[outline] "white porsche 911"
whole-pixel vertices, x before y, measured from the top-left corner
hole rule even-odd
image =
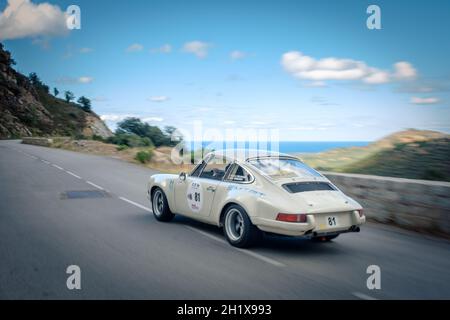
[[[359,232],[359,226],[366,221],[361,205],[343,193],[325,177],[295,157],[284,154],[264,151],[252,151],[227,150],[210,152],[189,174],[183,172],[179,175],[169,174],[158,174],[151,176],[148,185],[148,195],[154,215],[158,221],[170,221],[175,213],[207,223],[223,227],[225,236],[231,245],[239,247],[248,247],[257,241],[262,232],[292,236],[301,236],[322,241],[328,241],[345,232]]]

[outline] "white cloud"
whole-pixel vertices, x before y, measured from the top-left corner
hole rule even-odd
[[[106,97],[102,96],[98,96],[91,99],[91,100],[95,102],[106,102],[110,100]]]
[[[144,49],[143,45],[138,43],[135,43],[131,45],[126,49],[126,52],[139,52],[143,50]]]
[[[331,58],[316,59],[297,51],[286,52],[282,57],[281,63],[285,70],[296,78],[311,81],[323,85],[325,80],[350,80],[361,81],[367,84],[381,84],[390,82],[394,80],[404,80],[415,79],[417,72],[409,62],[399,62],[394,65],[394,73],[369,66],[365,62],[349,59],[341,59],[330,57]]]
[[[83,84],[90,83],[94,80],[93,79],[92,77],[83,76],[83,77],[78,78],[78,82]]]
[[[154,48],[150,49],[150,52],[155,53],[170,53],[172,50],[172,46],[169,44],[165,44],[158,48]]]
[[[56,80],[56,83],[61,84],[67,85],[80,84],[87,84],[93,82],[94,78],[92,77],[87,76],[84,76],[76,78],[72,77],[63,77]]]
[[[134,117],[134,115],[126,114],[105,114],[100,116],[100,117],[103,121],[114,122],[118,122],[123,120],[129,117]]]
[[[258,126],[266,125],[268,124],[267,122],[259,121],[251,121],[250,124]]]
[[[413,104],[434,104],[439,102],[440,101],[438,98],[434,97],[426,97],[428,98],[416,97],[414,96],[413,98],[412,96],[410,102]]]
[[[381,84],[386,83],[390,81],[390,75],[388,72],[384,71],[379,71],[377,70],[372,73],[364,78],[363,81],[364,82],[368,84]]]
[[[170,99],[168,98],[170,97],[164,96],[153,96],[149,98],[150,101],[155,102],[164,102]]]
[[[205,42],[199,41],[192,41],[184,44],[183,49],[184,52],[191,53],[195,55],[199,58],[204,58],[208,55],[208,51],[211,46],[211,44]]]
[[[325,87],[327,86],[326,82],[322,81],[312,81],[314,82],[310,82],[305,86],[312,87]]]
[[[146,122],[162,122],[164,119],[160,117],[151,116],[147,117],[140,116],[133,114],[117,114],[114,113],[110,114],[104,114],[99,117],[104,121],[109,123],[110,124],[115,124],[126,119],[127,118],[133,117],[141,119],[141,121]]]
[[[322,131],[329,130],[329,127],[331,126],[301,126],[297,127],[289,127],[284,130],[293,131]]]
[[[79,52],[83,54],[86,54],[92,52],[93,50],[92,48],[84,47],[80,49]]]
[[[63,35],[69,32],[66,23],[66,17],[59,7],[45,2],[36,5],[29,0],[8,0],[8,3],[4,11],[0,13],[0,41],[11,39],[23,38],[27,37],[54,36]]]
[[[147,117],[140,119],[144,122],[162,122],[164,119],[160,117]]]
[[[395,71],[394,76],[396,79],[403,80],[410,80],[415,79],[417,75],[417,71],[416,70],[411,64],[407,62],[402,61],[394,64],[394,67]]]
[[[237,50],[230,52],[230,58],[233,60],[237,60],[245,58],[248,55],[246,54],[247,53]]]

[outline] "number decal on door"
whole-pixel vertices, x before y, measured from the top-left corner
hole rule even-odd
[[[189,186],[187,192],[187,199],[188,205],[191,211],[196,212],[200,212],[202,207],[202,188],[199,182],[192,182]]]

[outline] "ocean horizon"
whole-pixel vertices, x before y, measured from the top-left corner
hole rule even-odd
[[[278,145],[279,149],[278,151],[284,153],[316,153],[338,148],[355,147],[365,147],[373,141],[280,141]],[[227,142],[221,142],[219,143],[210,141],[196,142],[186,142],[190,150],[197,149],[201,146],[204,148],[218,150],[223,149],[227,149],[228,146]],[[249,148],[250,144],[252,149],[270,149],[270,143],[260,143],[256,145],[254,142],[234,142],[234,147],[245,148]]]

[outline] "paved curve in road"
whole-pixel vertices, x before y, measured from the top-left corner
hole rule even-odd
[[[146,181],[154,171],[116,159],[22,144],[17,141],[0,141],[0,299],[134,299],[343,299],[450,298],[450,242],[390,227],[373,224],[364,225],[360,233],[346,234],[329,243],[315,243],[302,239],[270,236],[265,238],[258,247],[248,250],[235,249],[226,243],[219,229],[178,216],[172,223],[158,223],[152,215],[146,195]],[[381,290],[368,290],[366,269],[369,265],[378,265],[381,269]],[[104,190],[110,196],[99,198],[68,199],[61,196],[65,191]],[[81,290],[68,290],[66,268],[70,265],[78,265],[81,269]]]

